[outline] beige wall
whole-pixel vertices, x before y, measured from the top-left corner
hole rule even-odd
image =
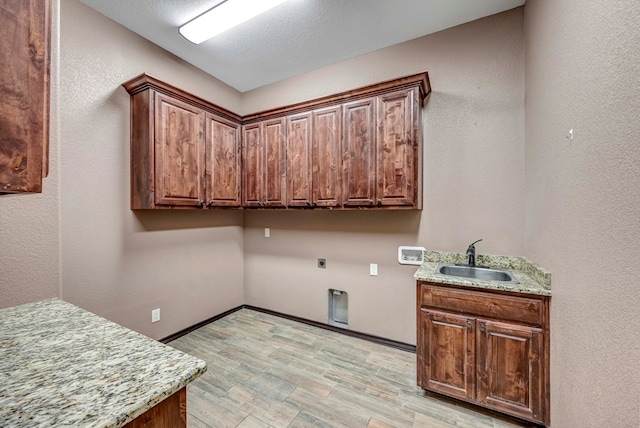
[[[61,0],[61,57],[60,100],[61,158],[60,225],[62,292],[63,299],[155,338],[161,338],[243,303],[243,262],[242,213],[229,211],[209,212],[133,212],[129,208],[129,96],[120,84],[144,71],[232,110],[239,110],[240,94],[234,90],[74,0]],[[161,321],[151,325],[150,314],[153,308],[161,308]]]
[[[245,283],[246,303],[323,322],[327,322],[327,290],[334,287],[349,292],[349,324],[351,329],[415,344],[415,267],[397,264],[397,247],[401,245],[421,245],[434,250],[465,251],[470,241],[485,238],[477,247],[479,253],[523,255],[524,216],[524,74],[523,8],[511,11],[398,45],[245,93],[241,102],[244,114],[424,71],[429,71],[433,91],[424,110],[424,210],[420,212],[246,212],[245,217]],[[369,263],[378,263],[379,276],[369,277]],[[315,267],[318,257],[328,258],[326,271]],[[264,227],[271,227],[271,238],[264,238]]]
[[[478,246],[479,253],[522,254],[553,271],[552,328],[552,422],[554,427],[637,427],[640,422],[640,335],[640,297],[635,270],[640,249],[639,132],[639,3],[633,0],[595,2],[531,0],[521,8],[392,47],[246,93],[241,95],[74,0],[61,0],[61,20],[53,36],[51,171],[42,194],[0,198],[0,308],[57,296],[158,339],[237,305],[246,303],[325,322],[328,287],[350,292],[350,328],[415,344],[414,267],[397,265],[396,252],[398,245],[423,245],[430,249],[463,251],[472,239],[485,238]],[[216,212],[133,212],[129,210],[129,97],[119,84],[144,71],[239,113],[248,113],[427,70],[435,89],[425,108],[425,209],[420,212],[246,212]],[[150,324],[150,309],[162,308],[162,322]],[[379,277],[368,276],[368,263],[379,263]],[[318,256],[328,258],[327,270],[315,268]],[[271,227],[271,238],[264,238],[263,227]],[[574,141],[564,138],[574,128]]]
[[[640,3],[635,0],[611,0],[585,3],[581,0],[529,0],[525,5],[526,73],[526,253],[553,272],[551,381],[552,423],[554,427],[640,427],[640,291],[637,274],[640,251],[640,66]],[[570,128],[574,130],[574,140],[565,138]]]
[[[59,116],[57,106],[59,99],[59,87],[58,83],[59,69],[59,31],[59,9],[57,3],[53,1],[51,71],[51,82],[50,151],[49,176],[44,180],[42,193],[7,196],[0,197],[0,308],[10,307],[60,295],[60,247],[59,224],[60,220],[59,127]]]

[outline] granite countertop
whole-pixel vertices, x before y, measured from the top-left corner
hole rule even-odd
[[[476,265],[509,270],[520,283],[481,280],[444,275],[436,273],[438,263],[466,264],[467,260],[466,254],[462,253],[430,251],[425,251],[423,262],[414,275],[415,280],[419,280],[487,289],[499,290],[530,294],[551,296],[551,273],[522,257],[487,255],[476,255]]]
[[[121,427],[182,388],[206,371],[206,362],[196,358],[58,299],[53,299],[0,310],[0,427]]]

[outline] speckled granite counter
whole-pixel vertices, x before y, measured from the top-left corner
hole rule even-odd
[[[206,371],[205,362],[58,299],[53,299],[0,310],[0,427],[118,427],[127,423],[173,394]]]
[[[438,263],[451,263],[466,264],[467,256],[463,253],[426,251],[424,255],[424,261],[414,275],[415,280],[419,280],[481,288],[551,296],[551,274],[547,271],[522,257],[486,255],[476,255],[476,265],[500,269],[506,269],[513,273],[519,283],[480,280],[446,275],[435,273]]]

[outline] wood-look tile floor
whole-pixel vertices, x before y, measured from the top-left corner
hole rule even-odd
[[[209,371],[187,386],[188,428],[234,427],[335,427],[356,428],[360,427],[511,428],[526,426],[490,413],[478,411],[449,400],[428,396],[416,385],[415,354],[403,351],[248,309],[242,309],[171,342],[171,346],[205,360]]]

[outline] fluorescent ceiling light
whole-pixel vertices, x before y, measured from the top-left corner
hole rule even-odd
[[[194,44],[199,44],[270,9],[282,3],[287,0],[227,0],[212,9],[197,17],[179,28],[179,33]]]

